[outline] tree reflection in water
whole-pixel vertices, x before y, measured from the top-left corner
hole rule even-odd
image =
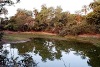
[[[37,65],[34,61],[34,57],[33,58],[31,54],[29,54],[30,52],[36,54],[37,54],[43,59],[40,59],[44,62],[48,61],[46,60],[54,61],[55,59],[60,60],[61,60],[63,55],[62,52],[65,52],[67,54],[71,52],[72,51],[74,51],[74,55],[81,56],[82,59],[85,59],[86,57],[90,58],[87,60],[87,64],[92,67],[99,67],[100,65],[100,47],[97,47],[90,43],[86,43],[74,41],[67,41],[61,40],[63,41],[59,40],[50,39],[38,38],[33,38],[32,41],[24,43],[11,44],[11,48],[14,48],[12,49],[16,48],[18,50],[18,54],[21,55],[18,57],[22,57],[25,59],[21,60],[20,61],[21,65],[23,62],[23,65],[27,64],[30,64],[27,66],[32,66],[30,65],[33,63],[33,61],[35,65]],[[29,60],[29,63],[27,61]],[[26,61],[23,61],[24,60]],[[32,63],[31,63],[30,62],[32,62]]]
[[[37,67],[37,65],[33,59],[32,56],[31,56],[28,54],[23,54],[18,57],[13,58],[15,57],[12,55],[12,56],[8,58],[8,54],[10,53],[9,50],[7,50],[3,49],[3,46],[1,44],[0,47],[2,46],[2,48],[0,48],[0,67]],[[19,60],[19,59],[21,56],[22,58]],[[9,46],[8,45],[8,47],[9,47]],[[7,48],[7,47],[6,46],[6,48]],[[11,49],[12,49],[12,48],[11,47]]]

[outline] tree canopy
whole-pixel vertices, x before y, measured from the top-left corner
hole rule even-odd
[[[100,17],[100,3],[97,1],[91,2],[89,6],[85,5],[81,8],[83,9],[77,10],[75,14],[72,14],[68,11],[63,11],[63,9],[59,6],[55,7],[57,8],[51,7],[47,7],[45,4],[41,6],[41,10],[39,12],[35,7],[33,11],[26,10],[24,9],[20,9],[20,7],[17,11],[17,13],[8,20],[5,20],[5,22],[2,22],[1,28],[5,30],[18,31],[42,31],[55,33],[63,36],[66,35],[70,34],[73,35],[83,34],[90,33],[100,33],[100,19],[99,21]],[[94,10],[89,13],[88,14],[88,10],[91,8],[92,10]],[[11,2],[9,2],[13,4],[15,3]],[[84,15],[81,14],[84,12]]]
[[[0,16],[2,14],[6,15],[8,13],[8,10],[5,8],[6,5],[11,6],[12,5],[15,4],[12,0],[0,0]],[[3,34],[2,34],[2,32],[0,31],[0,40],[1,40]],[[1,20],[2,18],[0,18],[0,28],[2,28]],[[16,3],[18,3],[20,0],[16,0]],[[0,30],[2,30],[0,29]]]
[[[90,8],[94,9],[93,10],[93,12],[91,12],[87,15],[86,19],[88,23],[93,24],[100,24],[100,3],[98,2],[94,2],[90,4]]]

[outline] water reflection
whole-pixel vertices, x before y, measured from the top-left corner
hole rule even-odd
[[[11,45],[9,44],[7,49],[7,43],[5,46],[4,44],[2,48],[0,49],[4,50],[2,51],[6,50],[5,53],[5,57],[7,58],[11,58],[12,56],[14,60],[15,59],[17,58],[16,62],[18,66],[18,63],[20,63],[26,66],[29,64],[28,66],[33,67],[36,65],[38,65],[40,67],[100,67],[100,47],[97,47],[93,45],[90,43],[85,43],[73,41],[64,41],[49,39],[37,38],[33,38],[32,41],[24,43],[12,44]],[[1,53],[3,56],[3,52]],[[31,65],[33,64],[33,66]],[[23,61],[24,60],[26,61]],[[34,65],[33,63],[34,62]]]
[[[10,44],[5,44],[0,46],[2,47],[0,50],[0,67],[36,67],[37,65],[33,59],[32,56],[31,56],[28,54],[22,54],[18,55],[18,49],[14,48],[13,47],[12,49]]]

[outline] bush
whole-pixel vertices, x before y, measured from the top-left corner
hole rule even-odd
[[[100,33],[100,25],[96,25],[82,24],[76,24],[78,25],[67,26],[62,29],[59,34],[61,36],[69,35],[73,35],[86,34],[96,34]]]
[[[68,35],[78,35],[82,33],[83,31],[82,26],[80,25],[69,25],[68,27],[68,25],[62,29],[59,34],[59,35],[63,36]]]

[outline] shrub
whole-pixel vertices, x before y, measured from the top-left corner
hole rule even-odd
[[[79,24],[75,25],[69,26],[68,25],[62,29],[59,33],[60,36],[70,35],[74,35],[85,34],[96,34],[100,33],[100,25],[96,25],[84,24]]]

